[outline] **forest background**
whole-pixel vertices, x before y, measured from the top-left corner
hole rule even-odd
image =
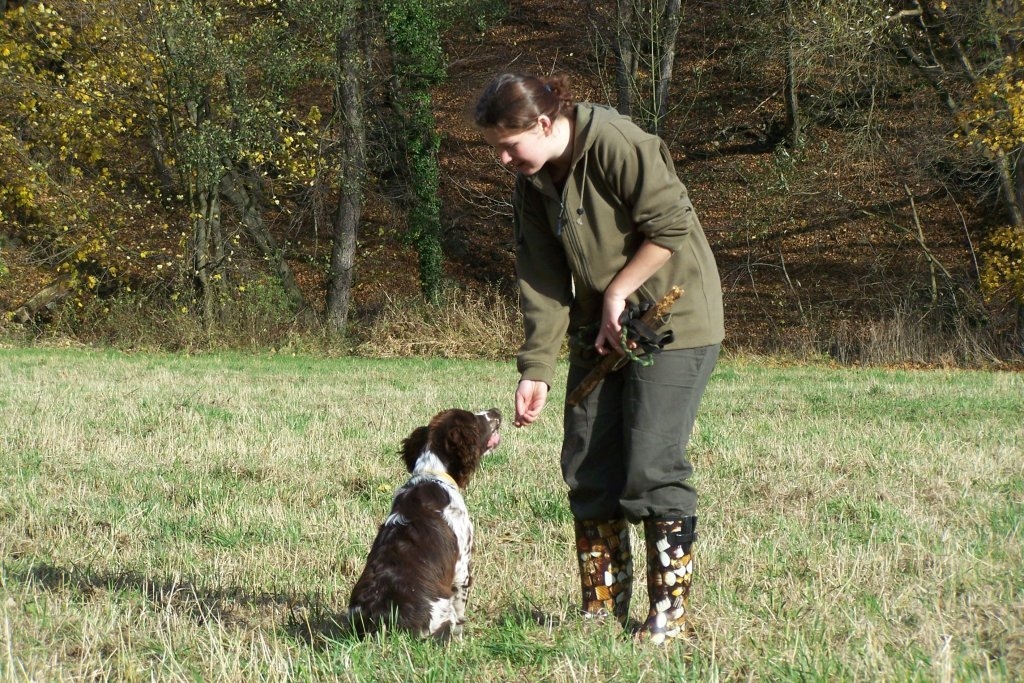
[[[1024,13],[1016,0],[900,0],[889,4],[856,0],[651,1],[269,0],[0,2],[0,336],[15,343],[45,339],[132,348],[298,348],[373,354],[505,358],[519,345],[509,202],[512,174],[500,166],[472,123],[472,107],[483,84],[501,70],[568,74],[578,99],[612,104],[667,140],[719,261],[725,294],[729,351],[834,359],[842,363],[1016,366],[1024,355]]]

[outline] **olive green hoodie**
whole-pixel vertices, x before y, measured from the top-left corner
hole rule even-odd
[[[647,238],[674,254],[629,300],[634,303],[657,301],[676,284],[684,290],[664,328],[673,330],[674,339],[665,349],[690,348],[720,343],[724,335],[721,285],[715,260],[684,186],[676,174],[668,148],[659,137],[644,132],[628,118],[605,106],[581,103],[576,106],[573,160],[563,190],[559,191],[545,168],[533,176],[518,176],[513,197],[518,280],[526,337],[516,361],[523,379],[543,381],[551,385],[558,355],[567,332],[575,337],[600,324],[604,290]],[[587,365],[595,363],[583,345],[570,345],[570,362]]]

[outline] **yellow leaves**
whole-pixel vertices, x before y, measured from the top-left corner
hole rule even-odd
[[[960,118],[961,126],[968,131],[967,142],[979,145],[989,153],[995,155],[1008,153],[1024,144],[1024,77],[1014,58],[1010,56],[1003,60],[999,70],[977,81],[972,98],[966,104]]]
[[[152,159],[147,153],[152,133],[162,169],[175,178],[186,177],[192,168],[179,136],[168,134],[169,120],[183,115],[189,104],[171,94],[170,77],[162,70],[176,58],[160,45],[157,33],[145,34],[157,22],[166,27],[183,4],[162,0],[126,5],[49,0],[10,7],[0,25],[0,97],[11,117],[0,116],[0,211],[6,219],[24,223],[28,240],[63,259],[65,270],[77,274],[80,290],[104,290],[109,277],[166,274],[183,255],[162,254],[153,244],[118,245],[111,236],[132,234],[155,213],[138,201],[139,195],[160,196],[160,179],[152,171]],[[213,67],[214,84],[197,83],[211,89],[210,125],[227,140],[223,156],[236,163],[242,157],[258,170],[274,169],[273,193],[287,194],[312,182],[319,168],[318,130],[324,116],[317,107],[294,109],[280,92],[265,96],[257,74],[239,73],[240,100],[228,100],[224,93],[224,71]],[[227,56],[240,59],[254,28],[248,20],[276,22],[272,12],[251,13],[251,7],[274,8],[272,0],[238,0],[228,3],[223,26],[209,25],[214,34],[237,36],[238,44]],[[164,230],[168,239],[175,242],[177,229],[187,224],[188,196],[168,191],[162,193],[170,195],[165,216],[176,228]],[[6,121],[15,120],[28,133],[9,145],[3,134]],[[234,133],[233,120],[245,119],[244,135],[228,139]],[[211,52],[217,65],[234,68],[235,63]],[[214,52],[224,47],[215,40],[209,44]],[[179,247],[184,252],[188,237],[183,233]],[[30,159],[41,160],[35,170]]]
[[[981,275],[982,286],[989,295],[1005,288],[1018,303],[1024,304],[1024,226],[1006,226],[993,232],[982,248],[983,265]]]

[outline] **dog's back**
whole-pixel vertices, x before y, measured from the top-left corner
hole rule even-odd
[[[381,526],[371,549],[365,569],[353,589],[349,609],[349,619],[358,634],[372,633],[387,627],[404,629],[423,637],[430,635],[447,637],[445,604],[452,602],[459,546],[472,541],[463,498],[457,491],[435,479],[416,477],[396,494],[389,517]],[[462,544],[446,518],[446,511],[453,507],[462,510],[467,523]]]
[[[492,451],[500,441],[501,413],[496,409],[475,413],[454,409],[437,413],[428,425],[416,428],[404,441],[401,456],[412,476],[396,493],[389,516],[379,528],[363,572],[353,589],[349,604],[348,620],[358,634],[372,633],[389,627],[407,630],[421,637],[430,635],[444,639],[461,631],[470,586],[473,529],[461,489],[466,487],[484,455]]]

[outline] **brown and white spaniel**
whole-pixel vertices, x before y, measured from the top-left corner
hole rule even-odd
[[[484,456],[496,448],[500,440],[501,413],[495,408],[478,413],[456,409],[446,410],[436,415],[427,426],[418,427],[403,441],[401,454],[412,477],[395,493],[390,514],[380,527],[369,554],[364,571],[353,588],[349,603],[348,619],[355,633],[362,635],[388,628],[404,629],[421,637],[431,636],[444,640],[461,633],[471,581],[471,556],[473,545],[473,528],[462,493]]]

